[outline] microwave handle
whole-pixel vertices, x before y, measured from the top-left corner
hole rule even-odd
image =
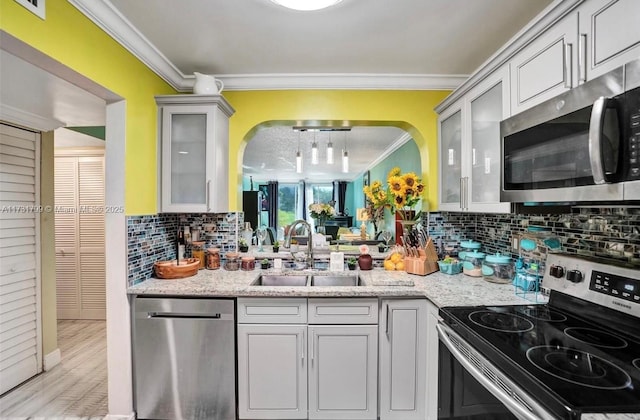
[[[604,97],[600,97],[593,104],[589,128],[589,152],[591,168],[595,184],[602,184],[606,183],[606,177],[603,164],[602,147],[603,135],[603,128],[605,113],[608,104],[611,99]]]

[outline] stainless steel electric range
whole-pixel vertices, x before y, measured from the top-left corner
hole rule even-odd
[[[631,413],[623,418],[640,418],[640,269],[632,267],[604,264],[573,256],[549,254],[542,286],[550,290],[549,303],[540,305],[465,307],[449,307],[440,309],[439,415],[439,419],[566,419],[599,418],[596,414]]]

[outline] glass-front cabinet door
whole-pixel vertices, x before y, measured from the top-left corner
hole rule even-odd
[[[170,159],[170,169],[166,174],[170,183],[170,203],[180,205],[206,205],[208,192],[206,183],[208,179],[206,171],[207,141],[207,113],[183,113],[185,109],[176,110],[171,108],[165,108],[165,117],[169,125],[166,129],[170,138],[164,144],[166,152]]]
[[[441,210],[457,211],[461,211],[462,153],[462,111],[459,106],[452,106],[447,112],[440,115],[439,120],[439,155],[440,159],[439,166],[440,183],[439,200],[439,206]]]
[[[501,151],[500,122],[510,115],[508,67],[504,66],[477,85],[458,101],[447,107],[439,116],[439,139],[440,177],[439,208],[444,211],[461,211],[505,213],[510,211],[511,207],[510,203],[500,203],[501,173]]]
[[[469,114],[470,149],[467,153],[470,160],[470,174],[465,186],[468,203],[467,208],[473,211],[510,212],[510,203],[500,203],[501,173],[501,151],[500,122],[509,116],[509,105],[507,71],[499,71],[479,85],[470,93],[467,107]]]
[[[155,97],[159,107],[160,127],[159,158],[159,204],[160,212],[223,212],[228,210],[228,119],[234,111],[220,95],[167,95]]]

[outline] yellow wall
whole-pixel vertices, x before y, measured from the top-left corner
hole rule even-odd
[[[127,102],[126,149],[126,211],[128,215],[157,213],[156,146],[156,109],[154,95],[176,93],[173,89],[66,1],[59,0],[47,2],[47,19],[43,21],[12,0],[0,0],[0,28],[124,98]],[[269,121],[314,120],[343,120],[393,123],[411,132],[421,151],[424,178],[428,183],[429,206],[434,210],[437,206],[437,165],[436,116],[432,109],[450,92],[446,91],[400,91],[291,90],[287,91],[267,91],[223,92],[236,111],[230,122],[230,210],[240,209],[241,174],[239,170],[246,137],[257,125]]]
[[[252,132],[257,126],[266,122],[318,120],[345,120],[367,122],[371,125],[378,124],[392,124],[404,129],[413,136],[421,152],[423,179],[427,181],[429,204],[431,209],[437,209],[437,140],[436,127],[437,115],[432,109],[448,95],[450,91],[399,91],[331,90],[290,90],[286,91],[234,91],[224,92],[224,96],[236,110],[230,121],[230,201],[231,209],[241,209],[242,173],[241,175],[242,154],[246,145],[246,138],[251,138]]]
[[[154,95],[177,93],[171,87],[65,0],[51,0],[46,3],[46,20],[41,20],[13,0],[0,0],[0,28],[45,54],[53,58],[120,96],[126,100],[126,202],[125,210],[127,214],[151,214],[156,212],[156,133],[157,125]]]

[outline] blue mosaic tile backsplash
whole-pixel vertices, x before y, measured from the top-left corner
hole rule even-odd
[[[214,246],[221,248],[221,258],[230,250],[235,250],[237,242],[237,234],[244,221],[244,213],[201,214],[164,214],[137,216],[127,216],[128,245],[128,286],[134,285],[153,276],[153,262],[165,260],[172,260],[176,258],[176,240],[178,228],[188,226],[192,229],[198,229],[201,233],[200,240],[205,241],[205,248]],[[190,247],[187,245],[186,254],[190,256]]]
[[[487,214],[440,212],[429,213],[429,232],[439,246],[438,251],[444,253],[444,247],[457,247],[461,239],[472,239],[483,243],[483,252],[492,253],[499,252],[516,257],[520,251],[513,249],[513,242],[524,236],[543,238],[553,237],[559,239],[561,252],[586,256],[612,262],[619,261],[632,264],[640,267],[640,208],[629,207],[591,208],[574,208],[572,213],[547,215],[501,214]],[[542,261],[548,250],[543,244],[535,251]],[[426,215],[423,215],[423,225],[427,224]]]
[[[445,249],[458,248],[460,240],[471,239],[482,242],[484,252],[491,253],[499,252],[516,257],[519,251],[513,250],[513,242],[524,235],[540,235],[529,232],[531,228],[543,229],[543,234],[558,238],[563,252],[599,258],[606,261],[623,261],[640,267],[640,208],[628,207],[606,208],[577,208],[568,214],[546,215],[498,214],[431,212],[428,216],[429,233],[437,245],[438,253],[445,254]],[[163,214],[127,217],[128,241],[128,284],[132,285],[152,277],[154,261],[175,259],[175,242],[178,227],[188,225],[199,229],[206,243],[205,247],[215,246],[221,248],[221,256],[236,247],[238,231],[244,223],[243,212],[214,214]],[[533,256],[543,261],[547,251],[544,246],[540,246]],[[423,225],[427,226],[427,215],[423,213]],[[206,231],[212,224],[216,230]]]

